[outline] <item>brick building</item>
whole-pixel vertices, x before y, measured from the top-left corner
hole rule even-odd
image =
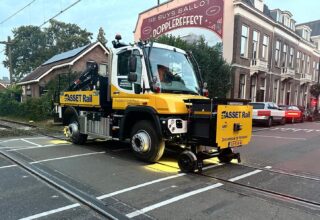
[[[234,28],[233,51],[232,65],[234,66],[233,85],[231,93],[231,97],[236,98],[245,98],[254,101],[271,101],[281,104],[295,104],[309,107],[311,96],[309,92],[311,85],[318,82],[319,78],[320,44],[320,36],[316,36],[320,30],[319,26],[309,24],[309,23],[297,25],[290,12],[277,9],[271,10],[265,5],[263,0],[233,0],[234,20]]]
[[[23,90],[22,97],[22,101],[29,97],[40,97],[44,93],[44,89],[48,82],[50,81],[60,74],[63,74],[75,72],[82,72],[86,69],[88,64],[93,61],[99,64],[99,71],[103,72],[107,71],[108,60],[108,56],[109,52],[100,42],[96,42],[88,45],[65,52],[54,56],[45,62],[21,80],[17,85],[21,85]]]

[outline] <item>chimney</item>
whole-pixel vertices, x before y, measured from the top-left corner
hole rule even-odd
[[[264,0],[254,0],[254,7],[262,12],[264,11]]]

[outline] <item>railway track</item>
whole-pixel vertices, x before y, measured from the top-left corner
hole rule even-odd
[[[52,186],[57,190],[63,193],[68,195],[79,202],[72,205],[74,208],[81,205],[85,205],[90,209],[98,213],[107,219],[117,220],[128,219],[125,215],[123,215],[105,205],[103,202],[88,194],[74,187],[66,182],[43,170],[37,166],[31,164],[27,162],[13,154],[0,149],[0,154],[2,155],[11,161],[16,165],[24,170],[34,177],[39,178],[46,183]]]
[[[211,174],[207,174],[204,172],[200,173],[192,173],[189,175],[196,175],[215,180],[225,184],[243,189],[277,200],[287,202],[314,210],[320,211],[320,202],[307,199],[285,193],[278,192],[274,190],[266,189],[258,187],[251,185],[245,184],[228,179],[222,178]],[[320,183],[320,178],[292,173],[280,170],[276,170],[268,168],[260,167],[248,164],[234,164],[239,166],[253,169],[260,172],[261,171],[287,176],[293,177],[301,179],[315,181]],[[6,152],[0,151],[1,153],[9,158],[30,172],[34,173],[34,175],[39,175],[34,171],[35,167],[30,167],[25,164],[22,164],[18,161],[7,156]],[[95,210],[103,214],[99,208],[93,206],[91,207],[92,203],[87,200],[83,200],[83,198],[78,198],[77,195],[72,195],[77,199],[88,206]],[[63,140],[67,139],[59,137],[53,135],[49,135],[38,131],[34,131],[35,134],[40,134],[48,137]],[[43,178],[44,180],[49,182],[64,191],[63,189],[56,185],[56,183],[52,183],[50,178],[54,178],[53,176],[48,178]],[[172,168],[178,168],[171,165],[165,164],[167,163],[158,162],[158,164]],[[107,151],[114,156],[118,156],[119,155],[111,151]],[[207,169],[204,167],[204,171]]]

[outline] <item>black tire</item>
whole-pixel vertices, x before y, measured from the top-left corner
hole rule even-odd
[[[266,122],[266,127],[271,127],[273,123],[272,117],[269,117],[267,121]]]
[[[291,120],[291,124],[294,124],[295,122],[295,118],[292,118]]]
[[[144,120],[145,121],[140,121],[135,124],[132,129],[130,137],[130,141],[132,150],[135,156],[139,159],[148,162],[155,162],[159,160],[162,156],[164,152],[165,144],[161,137],[158,135],[154,126],[150,121]],[[145,143],[148,142],[146,149],[142,147],[143,143]]]
[[[221,163],[230,163],[233,158],[229,156],[229,155],[233,153],[231,148],[227,148],[222,150],[221,151],[218,157],[218,158]]]
[[[195,171],[197,167],[197,159],[195,155],[195,154],[190,151],[185,151],[181,153],[178,158],[178,164],[181,171],[185,173],[191,173]]]
[[[70,138],[72,142],[73,143],[79,145],[84,145],[87,140],[88,135],[84,134],[81,134],[79,131],[78,133],[70,136]],[[69,126],[70,125],[73,123],[77,124],[78,128],[79,130],[80,128],[80,124],[79,126],[78,118],[75,116],[73,116],[70,121],[70,122]]]
[[[286,124],[286,120],[285,117],[283,117],[280,122],[281,125],[285,125]]]

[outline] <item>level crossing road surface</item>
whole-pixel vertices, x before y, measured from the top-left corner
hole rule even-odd
[[[149,164],[136,160],[133,156],[127,144],[100,140],[90,141],[84,146],[74,145],[69,142],[52,137],[41,136],[0,138],[0,151],[13,157],[58,179],[100,202],[106,207],[119,213],[123,218],[138,219],[320,219],[320,165],[317,161],[320,155],[320,123],[306,123],[288,124],[284,126],[274,126],[270,128],[254,127],[251,143],[247,146],[235,150],[241,153],[242,163],[220,164],[217,159],[207,160],[202,174],[188,174],[180,173],[177,164],[177,153],[167,151],[159,163]],[[103,215],[78,199],[53,185],[6,157],[2,155],[0,159],[0,209],[1,219],[106,219]]]

